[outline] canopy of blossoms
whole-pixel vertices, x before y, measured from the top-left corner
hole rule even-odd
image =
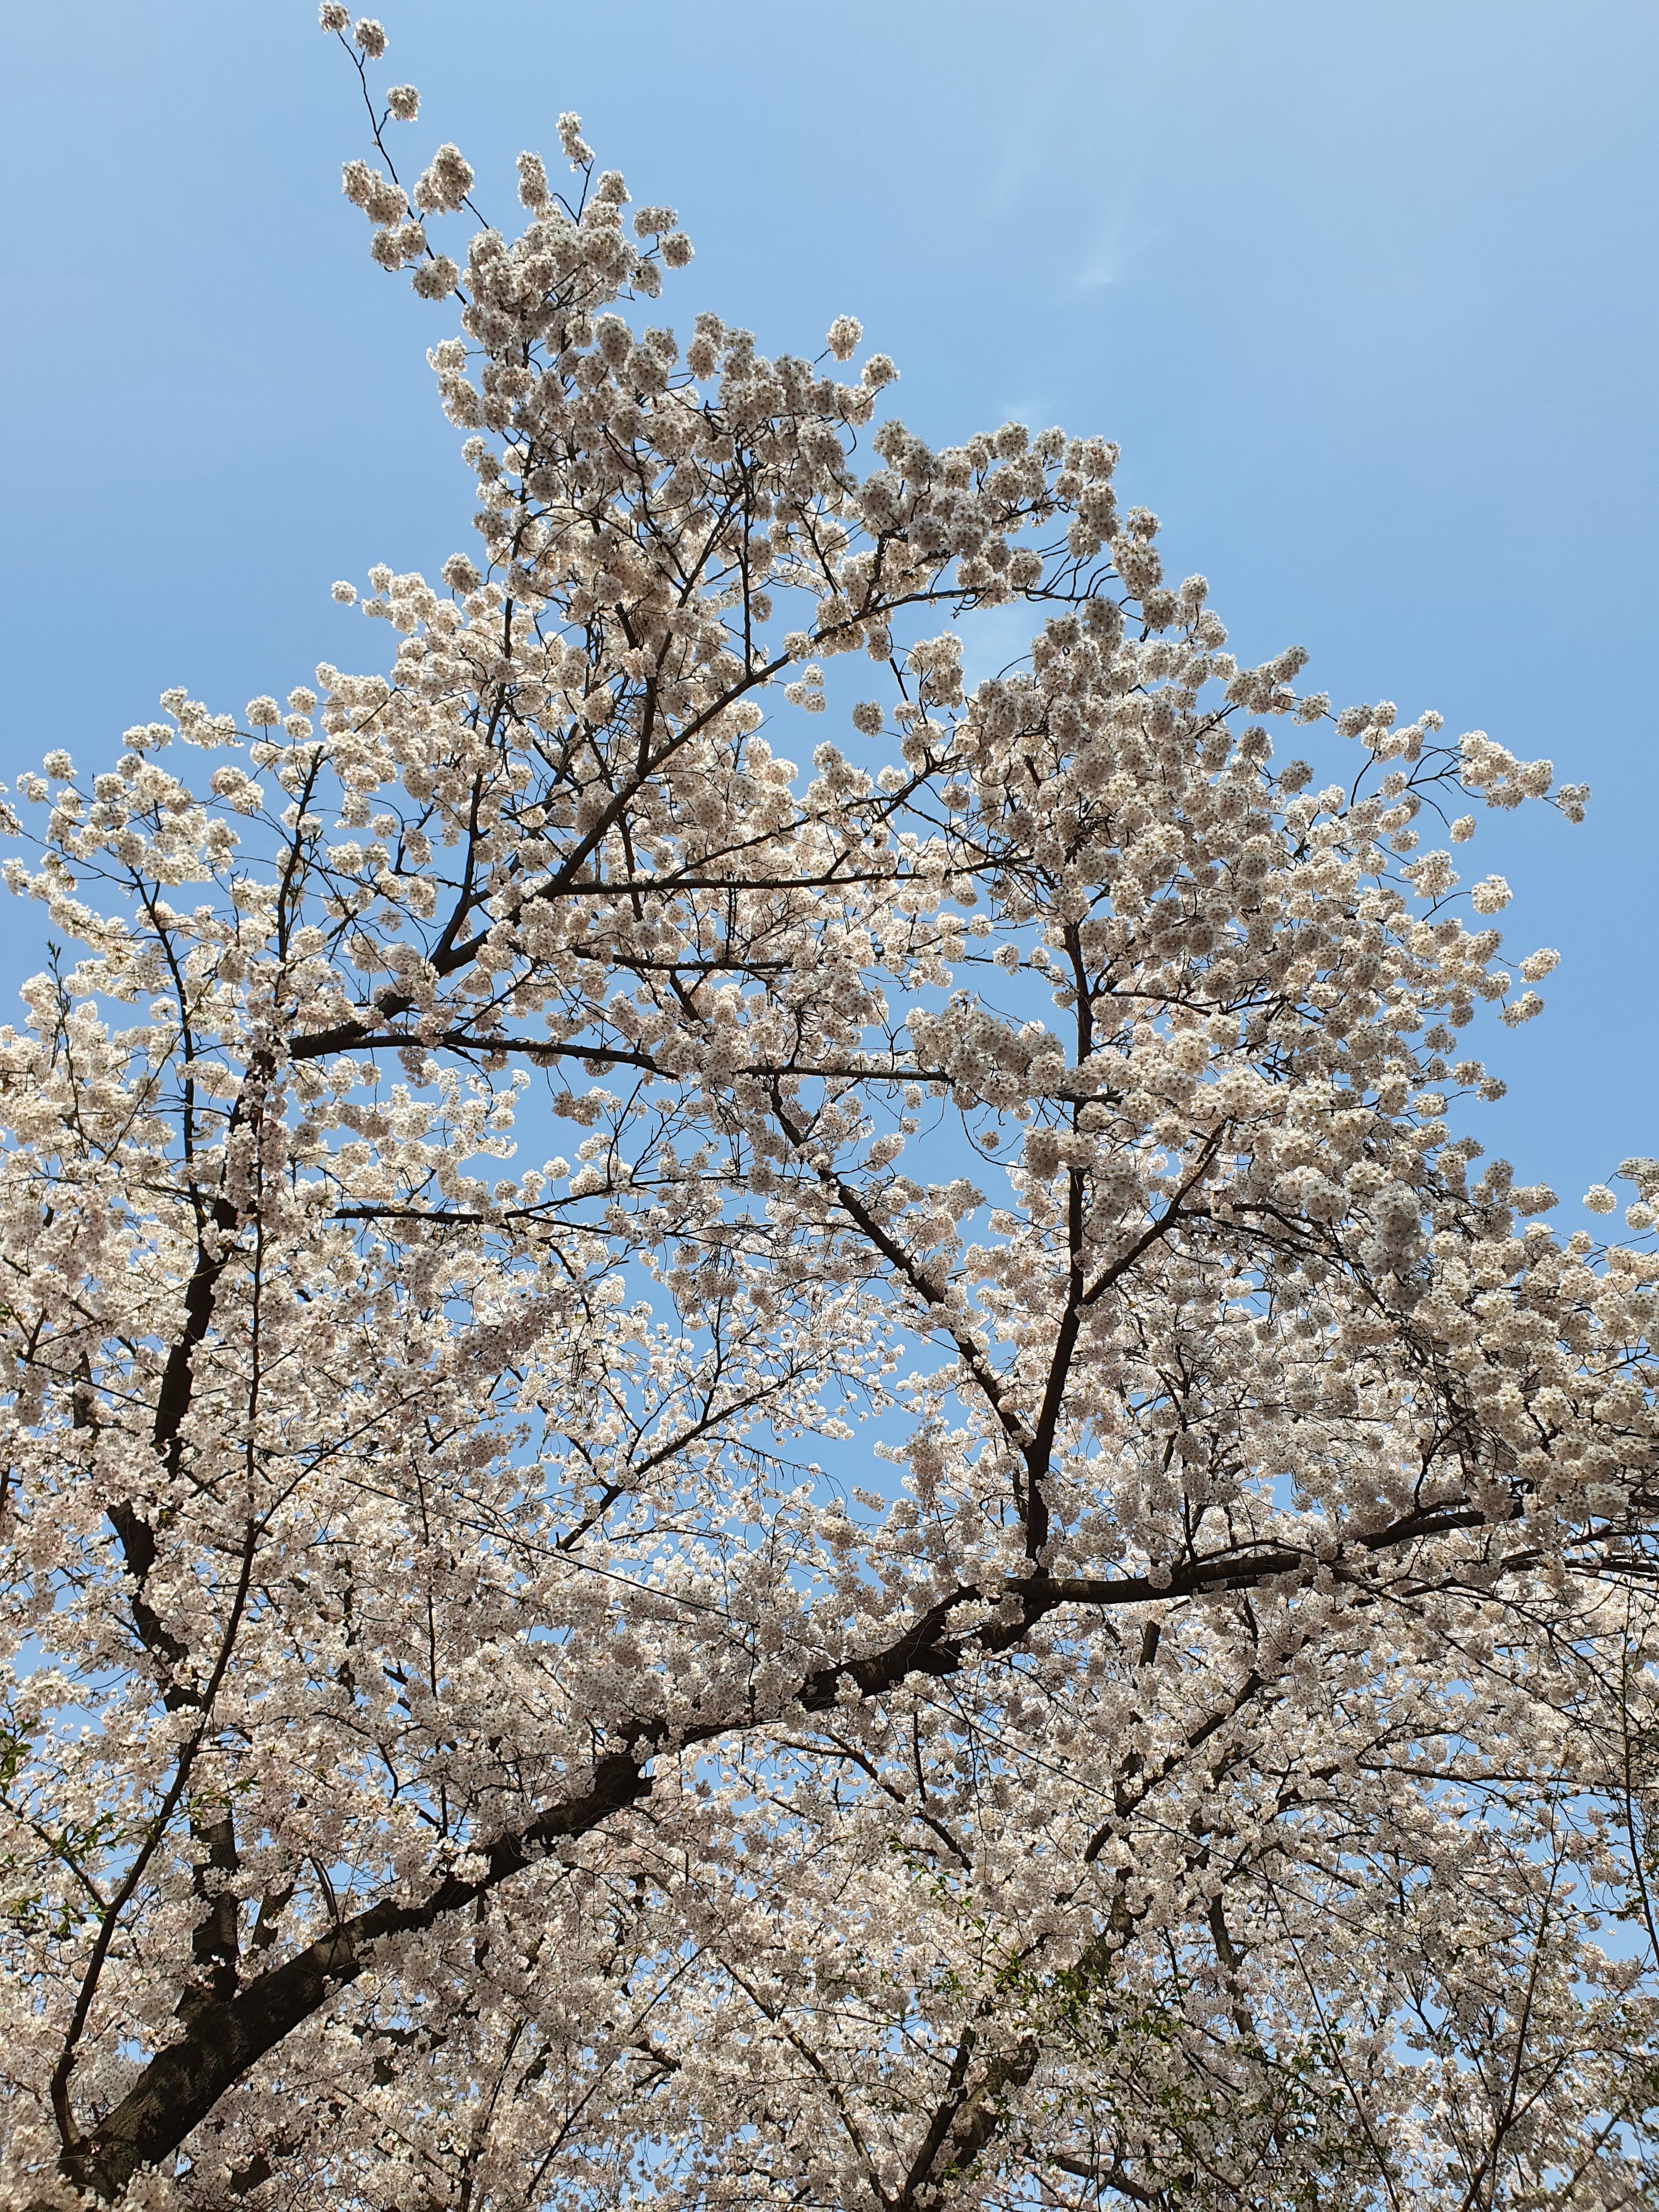
[[[1008,422],[934,451],[890,411],[895,368],[842,315],[817,360],[775,357],[707,311],[678,338],[647,310],[691,245],[558,120],[562,167],[521,155],[516,227],[485,224],[456,148],[404,167],[414,88],[374,88],[386,33],[320,10],[362,78],[374,145],[344,172],[374,253],[447,318],[429,361],[477,489],[477,543],[431,580],[377,568],[362,609],[393,631],[386,673],[336,670],[228,715],[175,689],[90,778],[59,750],[19,782],[9,882],[45,904],[54,954],[0,1045],[5,1667],[0,1727],[5,2203],[514,2212],[581,2207],[1614,2207],[1653,2201],[1658,2112],[1654,1326],[1659,1161],[1623,1162],[1632,1243],[1598,1248],[1462,1130],[1496,1085],[1461,1032],[1534,1015],[1553,954],[1504,955],[1504,883],[1454,865],[1481,807],[1584,809],[1585,792],[1487,738],[1300,689],[1301,649],[1241,665],[1198,577],[1165,579],[1154,514],[1117,504],[1112,443]]]

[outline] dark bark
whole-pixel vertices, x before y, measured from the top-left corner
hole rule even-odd
[[[649,1792],[650,1783],[635,1759],[619,1756],[600,1761],[589,1791],[490,1847],[486,1873],[473,1881],[445,1879],[417,1905],[384,1901],[340,1923],[227,2002],[204,2002],[193,2008],[185,2035],[155,2055],[127,2095],[62,2162],[66,2179],[106,2199],[114,2198],[138,2167],[155,2164],[177,2148],[239,2077],[368,1966],[375,1942],[387,1936],[423,1932],[531,1865],[558,1841],[581,1835]]]

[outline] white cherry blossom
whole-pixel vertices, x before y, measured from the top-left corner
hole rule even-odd
[[[389,673],[319,669],[233,715],[175,688],[90,776],[62,749],[19,780],[7,882],[42,905],[53,952],[0,1042],[0,1337],[4,1353],[5,2202],[155,2208],[1278,2207],[1635,2206],[1655,2190],[1659,1619],[1654,1614],[1657,1161],[1620,1162],[1630,1246],[1552,1231],[1553,1197],[1465,1132],[1501,1085],[1461,1033],[1539,1008],[1504,963],[1501,876],[1459,882],[1477,805],[1584,811],[1587,793],[1486,737],[1306,690],[1303,647],[1239,658],[1200,577],[1166,578],[1154,514],[1119,505],[1115,443],[1010,422],[935,450],[890,411],[896,368],[841,313],[819,357],[771,356],[710,310],[674,332],[651,306],[692,250],[672,209],[640,208],[562,114],[558,161],[519,156],[520,219],[477,228],[473,167],[453,144],[400,169],[381,133],[421,112],[413,86],[373,93],[386,31],[331,3],[320,21],[362,76],[375,143],[343,173],[378,262],[434,303],[431,369],[477,489],[477,541],[430,580],[384,565],[332,593],[390,629]],[[1030,647],[994,676],[976,641],[1014,611]]]

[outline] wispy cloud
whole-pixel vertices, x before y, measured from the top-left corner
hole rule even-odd
[[[1102,221],[1091,247],[1074,278],[1075,289],[1086,292],[1120,283],[1127,277],[1135,261],[1155,242],[1158,227],[1137,222],[1133,209],[1126,205],[1113,209]]]

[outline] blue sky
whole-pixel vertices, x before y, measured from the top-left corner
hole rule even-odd
[[[698,250],[659,310],[684,327],[703,304],[755,329],[764,348],[816,351],[832,315],[853,311],[902,370],[896,410],[940,442],[1016,416],[1119,441],[1122,492],[1162,515],[1170,568],[1202,570],[1243,656],[1309,645],[1309,680],[1336,696],[1430,706],[1593,787],[1589,822],[1487,817],[1469,858],[1511,878],[1510,943],[1562,950],[1543,1019],[1487,1045],[1512,1094],[1474,1124],[1487,1145],[1572,1198],[1628,1152],[1659,1152],[1654,1012],[1656,766],[1647,656],[1656,595],[1656,113],[1659,13],[1648,0],[900,0],[862,12],[774,0],[638,0],[580,9],[536,0],[385,0],[391,78],[422,88],[411,155],[453,137],[478,167],[480,204],[511,219],[511,159],[525,145],[556,154],[554,117],[568,106],[639,198],[675,204]],[[328,601],[327,585],[379,561],[430,569],[469,538],[470,481],[434,402],[423,350],[449,324],[368,261],[366,224],[338,196],[338,162],[363,146],[355,81],[305,0],[81,0],[0,12],[0,143],[11,208],[5,405],[2,777],[62,744],[89,770],[173,682],[223,708],[306,679],[318,659],[369,666],[385,638]],[[0,987],[40,964],[35,909],[1,909]]]

